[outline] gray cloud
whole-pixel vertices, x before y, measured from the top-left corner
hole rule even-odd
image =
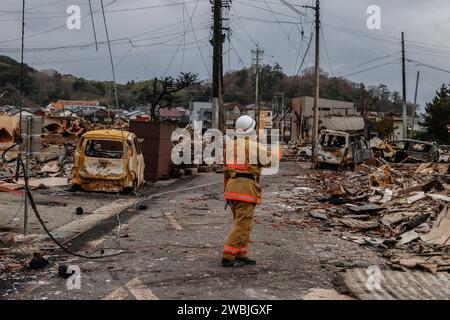
[[[396,1],[380,0],[322,0],[322,21],[326,47],[322,45],[321,66],[330,73],[330,64],[336,75],[346,75],[391,61],[396,62],[372,70],[349,76],[350,80],[375,85],[384,83],[392,90],[401,91],[400,36],[401,30],[406,32],[408,58],[444,69],[450,69],[450,25],[449,21],[450,3],[444,0],[400,0]],[[123,82],[133,79],[146,79],[166,73],[173,75],[181,71],[195,71],[206,79],[211,71],[211,48],[209,44],[211,18],[209,1],[199,0],[193,20],[195,38],[189,27],[183,42],[183,16],[185,29],[190,22],[186,13],[192,14],[196,1],[187,0],[184,15],[183,5],[172,5],[182,0],[118,0],[106,9],[111,40],[130,38],[137,47],[133,48],[127,40],[113,41],[112,46],[118,81]],[[286,23],[278,24],[276,20],[280,22],[298,21],[297,15],[277,0],[267,0],[270,9],[276,11],[275,16],[269,12],[265,0],[233,0],[233,9],[230,13],[232,33],[230,45],[225,43],[224,67],[234,69],[251,64],[251,49],[257,41],[265,51],[264,62],[269,63],[279,62],[287,73],[292,74],[299,65],[298,51],[300,39],[300,26]],[[94,41],[87,0],[27,0],[27,8],[35,8],[50,3],[54,4],[27,11],[26,48],[84,45]],[[70,73],[92,79],[104,80],[111,77],[107,47],[101,44],[97,52],[93,46],[80,50],[27,51],[25,57],[26,62],[39,69],[52,68],[64,73]],[[19,48],[20,40],[5,42],[20,37],[20,1],[2,0],[0,4],[0,54],[6,54],[18,59],[20,53],[11,51]],[[435,92],[442,83],[449,83],[450,74],[413,64],[407,63],[408,99],[412,100],[416,70],[421,70],[422,74],[419,102],[422,106],[433,97]],[[82,30],[69,30],[64,27],[67,18],[66,7],[77,3],[82,9]],[[380,5],[382,12],[382,30],[369,31],[366,26],[366,8],[373,4]],[[300,46],[300,53],[303,54],[313,27],[313,13],[309,9],[307,19],[302,19],[305,37]],[[99,12],[94,16],[99,41],[106,41],[102,17]],[[312,49],[305,61],[305,67],[312,66]],[[95,10],[99,9],[100,0],[92,0]],[[171,5],[163,7],[143,8],[162,4]],[[311,5],[314,1],[306,0],[300,3]],[[390,58],[375,60],[388,54]],[[375,61],[364,66],[369,59]]]

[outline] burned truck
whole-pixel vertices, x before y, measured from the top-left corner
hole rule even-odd
[[[145,165],[139,142],[135,134],[127,131],[115,130],[98,130],[88,132],[83,135],[78,144],[75,154],[74,165],[72,171],[72,189],[82,189],[88,191],[95,191],[116,192],[137,190],[144,183],[144,171]]]
[[[316,168],[328,167],[332,167],[335,169],[345,169],[352,168],[356,165],[373,158],[373,154],[371,148],[362,135],[349,133],[341,131],[326,130],[322,130],[319,135],[318,144],[313,156],[314,164]]]

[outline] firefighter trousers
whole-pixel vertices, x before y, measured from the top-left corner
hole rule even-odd
[[[247,257],[248,246],[253,225],[253,221],[256,204],[248,202],[230,200],[228,201],[232,211],[234,221],[226,242],[224,246],[223,257],[228,260],[233,260],[237,257]]]

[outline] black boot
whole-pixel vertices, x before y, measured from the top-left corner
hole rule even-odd
[[[240,267],[244,265],[246,264],[242,261],[237,259],[233,260],[228,260],[224,258],[222,260],[222,266],[225,267]]]
[[[238,257],[235,259],[245,264],[246,265],[256,265],[256,261],[247,257]]]

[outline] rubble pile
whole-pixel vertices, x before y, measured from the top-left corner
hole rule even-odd
[[[190,134],[191,138],[190,142],[191,146],[190,151],[190,163],[174,164],[171,165],[171,178],[179,178],[185,175],[188,176],[196,175],[199,173],[208,173],[214,171],[218,173],[223,173],[223,166],[218,164],[210,164],[214,163],[215,159],[213,158],[215,154],[211,154],[212,158],[208,158],[208,155],[203,156],[206,149],[214,140],[213,135],[208,135],[202,136],[201,132],[197,130],[194,130],[190,125],[185,128]],[[201,141],[201,148],[197,146],[198,150],[196,150],[195,144],[197,141]],[[179,150],[179,154],[181,158],[183,155],[183,151]],[[173,142],[172,147],[177,146],[178,142]]]
[[[438,150],[439,152],[439,161],[437,162],[450,162],[450,146],[445,146],[441,145],[443,146],[439,146]]]
[[[372,150],[375,158],[382,159],[384,159],[388,161],[393,161],[395,160],[396,150],[395,146],[389,143],[378,138],[374,138],[370,140],[370,147]]]
[[[290,182],[297,186],[287,190],[289,201],[280,195],[280,201],[287,210],[302,214],[306,214],[310,217],[300,222],[290,219],[288,224],[307,225],[317,225],[321,230],[336,232],[343,239],[363,245],[368,245],[383,253],[393,268],[423,268],[433,273],[450,270],[450,185],[449,164],[432,163],[422,164],[398,164],[377,166],[361,165],[353,172],[336,172],[320,170],[310,172],[306,175],[297,177],[299,181]]]
[[[30,172],[30,184],[33,186],[56,186],[67,185],[67,178],[70,176],[73,165],[73,155],[76,149],[76,146],[81,136],[88,131],[101,129],[107,126],[100,123],[94,124],[84,119],[77,117],[64,117],[49,113],[43,118],[40,148],[39,152],[34,152],[30,158],[29,168]],[[6,154],[6,159],[11,162],[6,163],[0,162],[0,190],[5,191],[18,189],[23,184],[23,180],[19,180],[16,185],[15,181],[16,161],[13,161],[20,149],[16,147]],[[0,117],[0,152],[2,152],[12,145],[18,133],[18,117],[4,115]],[[108,126],[108,128],[116,128],[125,129],[128,123],[118,123],[113,126]]]
[[[311,159],[312,153],[312,149],[311,145],[302,144],[298,142],[294,141],[291,141],[288,143],[283,144],[282,148],[283,156],[282,161],[287,162],[294,162],[305,161]]]

